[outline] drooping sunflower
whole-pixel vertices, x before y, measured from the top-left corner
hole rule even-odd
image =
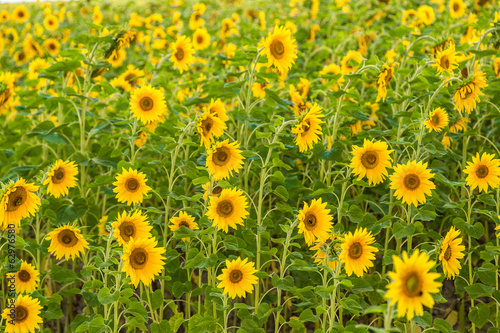
[[[312,245],[316,240],[325,241],[329,236],[329,232],[332,227],[332,221],[333,217],[330,213],[330,209],[326,209],[327,203],[323,203],[321,198],[312,200],[310,205],[306,202],[304,202],[304,206],[302,210],[300,210],[297,217],[299,220],[298,233],[303,234],[306,242],[308,246]]]
[[[261,52],[263,55],[267,56],[268,61],[267,66],[273,65],[281,72],[287,72],[292,66],[297,58],[297,45],[295,39],[291,39],[291,32],[283,26],[279,27],[275,25],[274,31],[269,33],[267,38],[263,38],[258,47],[263,48]]]
[[[57,17],[53,15],[49,14],[44,19],[44,28],[50,31],[56,31],[59,26],[59,21]]]
[[[378,251],[376,247],[369,245],[375,243],[374,236],[364,228],[357,228],[353,234],[350,232],[343,237],[343,241],[341,245],[342,251],[339,256],[340,261],[344,264],[347,275],[350,276],[354,273],[356,276],[361,277],[367,271],[369,267],[373,267],[373,261],[375,257],[374,253]]]
[[[222,274],[216,277],[220,282],[216,288],[223,288],[223,294],[232,298],[241,297],[245,297],[247,292],[250,293],[253,291],[253,285],[258,283],[258,278],[255,276],[256,270],[253,262],[248,262],[248,258],[243,260],[239,257],[232,261],[226,259],[226,268],[222,270]]]
[[[464,0],[450,0],[449,5],[450,14],[452,18],[458,18],[463,17],[466,13],[466,6],[463,1]]]
[[[429,132],[436,131],[436,132],[440,132],[449,124],[449,120],[447,112],[442,108],[435,108],[429,115],[429,119],[428,119],[423,123],[429,130]]]
[[[387,87],[390,83],[394,75],[394,69],[395,65],[393,63],[392,65],[384,64],[378,76],[377,80],[378,92],[376,100],[376,102],[379,102],[380,100],[384,101],[386,100],[387,92]]]
[[[77,182],[76,176],[78,173],[78,168],[73,161],[68,161],[58,160],[50,170],[47,175],[47,179],[44,181],[43,186],[48,184],[47,191],[48,193],[56,198],[67,195],[69,188],[76,186]]]
[[[121,203],[125,202],[129,205],[133,204],[142,203],[144,196],[152,189],[146,185],[147,180],[146,175],[131,168],[129,170],[123,169],[121,173],[116,176],[116,181],[112,184],[116,187],[112,190],[116,195],[117,200]]]
[[[226,141],[219,142],[214,145],[207,151],[208,155],[206,161],[206,166],[214,181],[216,181],[229,178],[234,172],[238,172],[243,166],[243,162],[244,158],[241,154],[242,151],[238,149],[239,145],[237,141],[229,144],[229,140],[224,140]]]
[[[457,90],[454,96],[455,105],[455,109],[458,109],[460,111],[465,111],[470,114],[476,106],[476,102],[480,102],[479,95],[484,95],[480,89],[487,86],[486,81],[485,73],[481,72],[476,72],[473,76],[468,78],[465,83],[460,86]]]
[[[313,144],[319,141],[319,137],[322,133],[321,125],[320,124],[325,122],[320,119],[324,116],[321,111],[322,111],[321,107],[316,104],[314,104],[310,110],[298,117],[296,125],[291,129],[292,133],[296,134],[295,142],[299,147],[299,152],[304,152],[313,147]]]
[[[138,119],[145,124],[148,124],[152,122],[160,120],[160,116],[167,112],[166,104],[163,93],[158,89],[152,87],[148,85],[149,86],[143,86],[139,88],[134,90],[130,99],[130,105],[132,114]]]
[[[429,259],[425,253],[416,249],[410,257],[403,250],[403,259],[397,256],[393,256],[394,271],[388,273],[393,281],[387,285],[387,292],[384,297],[390,300],[391,306],[398,302],[398,317],[406,316],[409,321],[416,315],[423,316],[423,306],[431,308],[435,302],[431,294],[438,293],[442,283],[434,280],[440,277],[440,273],[428,272],[432,269],[436,262]]]
[[[376,185],[384,181],[388,174],[387,169],[392,167],[391,163],[392,159],[390,155],[394,150],[389,150],[386,142],[370,140],[365,139],[362,147],[354,146],[352,151],[353,155],[349,166],[353,169],[354,174],[358,176],[357,180],[361,180],[366,175],[370,185]]]
[[[120,67],[123,63],[126,57],[126,52],[124,49],[120,48],[121,49],[115,49],[108,58],[107,60],[112,66],[114,68]]]
[[[193,55],[195,51],[194,50],[192,45],[190,39],[185,36],[181,36],[171,45],[172,54],[169,60],[174,63],[174,67],[178,68],[181,74],[189,69],[189,67],[195,60]]]
[[[349,50],[346,55],[345,55],[341,61],[341,66],[342,74],[349,74],[357,69],[360,66],[355,66],[355,67],[352,66],[353,62],[355,62],[359,65],[363,64],[363,58],[361,54],[357,51],[355,51]],[[351,59],[352,60],[354,61],[350,63]]]
[[[68,225],[64,225],[61,227],[57,228],[51,232],[47,235],[46,239],[51,241],[49,248],[49,252],[54,255],[56,259],[60,259],[64,257],[67,260],[72,258],[75,259],[80,256],[84,252],[85,248],[88,248],[88,243],[81,234],[79,229]]]
[[[218,117],[215,113],[210,112],[210,109],[206,108],[200,118],[197,124],[197,130],[200,136],[200,146],[204,145],[206,149],[209,149],[212,143],[214,143],[216,139],[223,135],[224,131],[227,127],[223,120]]]
[[[213,226],[217,226],[218,230],[224,230],[227,234],[229,226],[236,230],[238,225],[243,225],[243,222],[249,214],[248,209],[248,204],[247,199],[243,191],[236,188],[231,189],[223,189],[219,196],[211,196],[207,213],[208,218],[213,220]]]
[[[459,271],[461,267],[460,260],[466,255],[462,252],[465,250],[465,246],[461,245],[462,239],[460,236],[460,232],[453,227],[451,227],[450,231],[446,235],[444,239],[441,244],[439,258],[443,267],[444,274],[446,275],[447,279],[454,279],[455,276],[459,274]]]
[[[21,23],[23,23],[30,18],[30,14],[26,7],[24,6],[18,6],[16,7],[15,7],[12,13],[11,18],[14,22]]]
[[[24,179],[22,178],[17,181],[9,183],[2,191],[2,198],[0,202],[0,226],[3,231],[9,228],[9,224],[13,224],[16,229],[18,228],[22,219],[30,216],[34,216],[38,209],[41,203],[40,198],[33,192],[38,190],[39,187],[34,185],[33,183],[26,183]]]
[[[458,58],[457,56],[458,52],[455,52],[455,45],[451,44],[449,47],[445,48],[437,53],[435,63],[431,65],[436,68],[439,75],[446,71],[451,74],[458,66]]]
[[[391,181],[390,188],[395,190],[394,195],[404,203],[413,204],[416,208],[419,203],[426,203],[426,195],[431,195],[431,190],[435,189],[435,185],[430,180],[430,178],[435,175],[427,168],[427,163],[423,164],[422,161],[417,162],[415,161],[408,161],[407,164],[398,164],[398,166],[394,168],[394,173],[389,177]]]
[[[472,162],[468,162],[467,167],[463,170],[465,174],[467,174],[466,182],[470,187],[471,191],[478,187],[480,192],[488,192],[488,186],[495,188],[500,187],[500,160],[496,159],[494,154],[483,153],[481,157],[480,157],[478,152],[477,155],[472,157]]]
[[[38,283],[40,282],[39,273],[34,266],[30,264],[23,260],[21,264],[20,270],[15,274],[15,279],[16,291],[19,293],[24,293],[29,294],[37,289]]]
[[[337,241],[338,237],[334,234],[330,234],[326,240],[317,240],[315,245],[309,249],[316,252],[313,255],[314,261],[317,265],[321,265],[325,266],[327,265],[333,270],[337,270],[340,266],[340,262],[338,256],[341,250]]]
[[[199,228],[198,224],[195,221],[195,220],[194,216],[192,216],[183,211],[181,211],[177,217],[173,217],[170,219],[171,225],[169,225],[169,230],[174,231],[178,229],[182,226],[184,226],[191,230],[198,230]],[[186,237],[181,239],[184,241],[188,241],[191,239],[188,237]]]
[[[33,333],[40,328],[40,324],[44,322],[40,316],[40,314],[42,307],[40,304],[38,299],[30,297],[29,295],[19,295],[14,304],[15,308],[14,311],[15,315],[13,319],[11,316],[11,308],[7,307],[3,310],[2,316],[5,320],[6,330],[5,328],[5,333]]]
[[[209,47],[211,38],[209,33],[208,33],[206,28],[199,28],[194,32],[192,37],[193,41],[193,45],[196,50],[203,50]]]
[[[124,212],[120,215],[119,213],[117,220],[111,224],[113,228],[115,238],[118,242],[120,246],[127,244],[132,238],[136,239],[140,238],[145,239],[152,237],[150,231],[152,228],[147,221],[147,217],[143,215],[140,211],[135,211],[130,213]]]
[[[137,288],[141,280],[145,286],[149,286],[154,279],[155,275],[157,275],[162,271],[165,259],[166,258],[162,255],[167,250],[163,247],[157,247],[157,241],[153,238],[144,239],[140,238],[136,239],[132,238],[124,247],[124,250],[122,258],[123,262],[123,266],[122,271],[126,273],[131,279],[132,284]]]

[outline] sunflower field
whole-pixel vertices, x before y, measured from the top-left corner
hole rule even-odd
[[[9,333],[50,332],[151,332],[156,333],[381,332],[500,332],[500,0],[326,0],[88,1],[0,4],[0,331]]]

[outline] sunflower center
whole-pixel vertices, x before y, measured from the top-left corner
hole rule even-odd
[[[139,102],[139,104],[140,106],[143,111],[150,111],[152,108],[153,110],[154,104],[153,100],[151,97],[145,96],[144,98],[143,96]]]
[[[175,54],[176,59],[179,61],[182,61],[180,60],[184,59],[184,50],[181,48],[177,48],[177,50]]]
[[[315,229],[317,223],[317,219],[315,215],[310,213],[306,214],[304,221],[305,227],[305,228],[310,231]]]
[[[232,214],[234,209],[233,204],[230,200],[224,200],[219,203],[218,204],[216,210],[219,216],[226,218],[230,217]]]
[[[229,274],[229,279],[232,283],[236,283],[240,282],[243,278],[243,273],[238,269],[233,269]]]
[[[213,157],[213,162],[218,166],[222,166],[226,165],[229,161],[231,156],[231,154],[230,150],[226,147],[218,147]]]
[[[72,247],[76,245],[78,241],[78,239],[73,231],[68,229],[67,229],[60,231],[57,237],[60,244],[65,247]]]
[[[437,115],[433,115],[431,119],[431,122],[435,125],[439,125],[440,121],[440,119],[439,115],[435,114]]]
[[[56,49],[56,45],[52,43],[51,43],[48,45],[49,49],[54,50]]]
[[[210,131],[213,126],[214,120],[209,117],[205,118],[207,119],[202,120],[203,135],[206,137],[207,136],[210,134]]]
[[[407,175],[406,175],[403,181],[403,183],[406,189],[410,190],[414,190],[418,188],[420,185],[420,178],[415,174],[409,174]]]
[[[146,250],[142,248],[135,248],[130,255],[130,265],[135,269],[141,269],[145,267],[147,263],[148,259],[148,254]]]
[[[476,170],[476,176],[479,178],[484,178],[489,174],[489,170],[487,166],[485,165],[480,165]]]
[[[450,259],[452,255],[452,250],[450,246],[448,244],[448,246],[445,251],[444,254],[444,258],[446,261],[450,260]]]
[[[302,134],[306,134],[309,130],[311,126],[310,127],[310,122],[309,120],[305,120],[302,124],[302,128],[303,132]]]
[[[353,243],[349,249],[349,254],[350,258],[355,259],[357,259],[361,257],[363,253],[363,249],[362,245],[359,242],[355,242],[354,245]]]
[[[411,273],[406,279],[406,280],[403,286],[404,293],[409,297],[421,296],[422,292],[421,291],[421,284],[418,275],[415,273]]]
[[[49,26],[54,24],[55,23],[51,20],[48,21],[49,25]]]
[[[392,68],[388,68],[386,71],[385,85],[388,85],[391,81],[393,77],[393,70]]]
[[[52,177],[52,182],[55,184],[61,184],[63,181],[64,180],[65,172],[64,168],[60,167],[58,169],[54,171],[54,175]]]
[[[273,57],[280,59],[283,57],[285,51],[284,44],[279,40],[274,39],[270,46],[270,50]]]
[[[460,8],[460,7],[458,3],[456,1],[453,5],[453,9],[456,13]]]
[[[373,151],[367,151],[362,155],[361,160],[362,165],[367,169],[374,169],[379,164],[379,160],[377,152]]]
[[[129,221],[126,221],[121,223],[119,228],[121,237],[127,242],[129,241],[131,237],[135,235],[136,231],[136,229],[135,224]]]
[[[125,188],[130,192],[135,192],[139,189],[140,185],[137,179],[133,178],[128,178],[125,184]]]
[[[184,226],[190,229],[190,226],[188,222],[184,220],[183,219],[180,223],[179,221],[179,227],[182,226]]]
[[[30,281],[30,277],[31,277],[29,272],[25,270],[21,270],[18,274],[18,278],[23,282],[27,282]]]
[[[20,52],[18,57],[19,61],[23,61],[25,59],[25,55],[23,51]]]
[[[7,212],[10,212],[15,211],[26,202],[28,193],[24,187],[20,186],[21,187],[17,187],[15,191],[9,194],[7,204]]]
[[[19,323],[23,322],[24,321],[28,318],[28,314],[29,314],[28,310],[25,306],[19,305],[15,307],[15,314],[16,322]]]
[[[22,18],[22,17],[26,16],[23,14],[25,13],[21,11],[19,12],[18,13],[18,17]]]
[[[197,40],[196,38],[198,44],[202,44],[204,40],[205,39],[201,36],[197,36]]]
[[[217,186],[215,187],[214,187],[212,191],[212,195],[217,195],[221,193],[222,192],[222,188],[223,187]]]
[[[467,79],[468,77],[468,71],[466,67],[465,67],[461,70],[461,74],[463,78]]]

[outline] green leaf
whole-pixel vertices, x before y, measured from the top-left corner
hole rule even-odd
[[[481,297],[489,297],[492,295],[495,288],[490,286],[485,285],[480,283],[475,283],[475,284],[465,287],[466,292],[468,293],[471,299],[475,299]]]
[[[407,223],[395,222],[393,226],[393,232],[395,237],[399,239],[413,235],[415,230],[415,225],[413,224],[406,225],[406,224]]]
[[[473,323],[477,326],[478,329],[481,329],[488,320],[490,315],[490,311],[489,307],[485,304],[480,304],[471,308],[468,317],[471,321]]]
[[[314,315],[314,314],[311,309],[308,308],[301,312],[299,319],[302,322],[311,322],[315,323],[318,321],[319,317],[319,315]]]
[[[356,205],[353,205],[349,206],[348,216],[353,223],[359,223],[363,220],[364,216],[364,214],[362,210]]]
[[[169,322],[167,320],[163,320],[159,323],[152,323],[150,327],[151,333],[168,333],[172,332]]]
[[[97,295],[98,301],[103,305],[112,303],[118,300],[119,295],[119,291],[117,291],[113,294],[110,294],[110,292],[109,288],[105,287],[101,289],[100,290]]]
[[[52,280],[59,283],[63,284],[72,282],[78,278],[76,273],[75,272],[71,270],[65,269],[57,265],[53,265],[51,269],[50,275]]]
[[[280,185],[273,191],[273,193],[284,201],[288,201],[289,195],[287,190],[284,186]]]

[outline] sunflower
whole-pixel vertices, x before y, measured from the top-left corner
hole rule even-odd
[[[418,162],[414,161],[408,161],[406,165],[399,164],[394,168],[394,172],[390,177],[391,183],[390,188],[395,190],[394,195],[404,203],[412,204],[416,207],[420,203],[426,203],[426,195],[431,195],[431,190],[435,189],[435,185],[429,180],[433,175],[427,167],[427,163],[423,164],[422,161]]]
[[[417,11],[418,15],[423,23],[428,26],[432,24],[435,20],[435,13],[432,7],[425,5],[419,7]]]
[[[257,82],[253,83],[252,88],[252,92],[255,98],[261,98],[261,99],[265,98],[266,94],[266,90],[270,88],[271,86],[267,80],[262,80],[262,82]]]
[[[390,155],[394,150],[388,150],[388,144],[380,140],[375,142],[366,139],[364,141],[363,147],[354,146],[352,151],[353,155],[349,166],[353,169],[354,174],[358,176],[357,180],[361,180],[366,174],[370,185],[376,185],[384,181],[386,176],[388,176],[387,169],[392,167],[391,164],[392,159]]]
[[[305,201],[303,209],[299,211],[297,218],[299,219],[299,233],[304,235],[305,240],[308,246],[312,245],[317,239],[320,241],[325,241],[329,236],[329,232],[332,227],[332,215],[330,215],[330,209],[326,209],[327,204],[326,202],[322,203],[322,199],[313,199],[310,205]]]
[[[466,6],[463,1],[464,0],[450,0],[449,5],[450,14],[452,18],[458,18],[463,17],[466,13]]]
[[[258,278],[255,276],[256,270],[253,262],[248,262],[248,258],[243,260],[239,257],[232,261],[226,259],[226,268],[222,270],[222,274],[216,277],[220,282],[216,288],[224,288],[223,293],[224,295],[228,294],[230,298],[245,297],[247,292],[251,294],[254,285],[258,283]]]
[[[44,28],[50,31],[56,31],[59,26],[59,21],[57,17],[53,15],[49,14],[44,19]]]
[[[402,317],[406,314],[408,320],[410,320],[416,315],[423,316],[423,306],[431,308],[435,302],[431,294],[438,293],[442,283],[434,280],[440,277],[440,273],[429,272],[435,264],[435,261],[429,260],[426,254],[416,249],[410,257],[403,250],[403,259],[397,256],[393,255],[394,269],[396,271],[388,273],[393,281],[387,285],[387,292],[384,296],[391,301],[391,306],[398,302],[398,316]]]
[[[432,132],[433,130],[437,132],[441,132],[443,128],[444,128],[449,125],[449,120],[448,115],[444,109],[442,108],[436,108],[436,109],[432,111],[429,115],[429,119],[427,120],[423,123],[429,130],[429,132]]]
[[[223,102],[218,97],[216,101],[212,98],[210,103],[208,106],[208,110],[209,110],[211,114],[213,114],[223,121],[225,122],[225,121],[229,120],[229,119],[227,115],[227,111],[225,107]]]
[[[102,216],[98,223],[98,231],[99,235],[103,235],[107,236],[111,233],[107,230],[106,226],[108,221],[108,216]]]
[[[452,226],[450,230],[446,235],[444,239],[441,244],[440,249],[439,259],[442,264],[444,273],[448,279],[452,279],[458,274],[461,267],[459,260],[463,258],[466,255],[462,252],[465,250],[465,246],[461,245],[462,239],[460,236],[460,232],[453,227]]]
[[[16,65],[21,66],[26,63],[28,59],[27,56],[26,52],[24,50],[20,50],[14,54],[14,60],[16,64]]]
[[[15,7],[12,13],[11,17],[13,21],[19,23],[23,23],[30,18],[30,14],[26,7],[24,6],[18,6],[16,7]]]
[[[198,230],[199,228],[198,224],[195,222],[195,218],[185,212],[181,211],[177,217],[172,217],[169,222],[173,223],[169,226],[170,231],[174,231],[178,229],[182,226],[184,226],[191,230]],[[181,239],[184,241],[188,241],[191,239],[188,237],[184,238]]]
[[[155,121],[159,120],[162,114],[166,113],[166,104],[163,93],[158,89],[154,88],[149,85],[147,85],[134,90],[130,99],[130,105],[132,114],[138,119],[145,124],[148,124]]]
[[[493,71],[496,77],[499,78],[500,78],[500,58],[496,58],[493,64]]]
[[[27,261],[22,260],[21,266],[19,272],[15,273],[15,279],[16,291],[20,293],[24,293],[29,294],[37,289],[38,284],[40,281],[39,277],[39,273],[34,266],[26,262]]]
[[[293,85],[291,85],[290,88],[290,100],[294,103],[293,108],[294,113],[296,116],[300,116],[305,113],[311,108],[312,108],[312,104],[304,100],[303,99],[298,91],[295,91]]]
[[[68,225],[64,225],[61,227],[57,228],[51,232],[46,236],[46,239],[51,241],[49,248],[49,252],[54,255],[58,259],[65,257],[66,260],[73,258],[80,257],[80,253],[84,252],[85,248],[88,248],[88,243],[81,234],[79,229]]]
[[[227,127],[222,119],[221,119],[214,113],[210,112],[210,109],[206,108],[200,118],[197,124],[197,130],[200,135],[200,146],[204,145],[206,149],[210,148],[210,145],[218,138],[223,135],[224,131]]]
[[[242,190],[234,188],[232,189],[223,189],[219,196],[211,196],[207,213],[208,218],[213,220],[213,226],[217,226],[218,230],[222,230],[228,233],[228,225],[234,229],[237,229],[237,225],[243,225],[243,220],[249,215],[247,199]]]
[[[146,82],[144,78],[146,74],[144,70],[141,70],[136,68],[132,65],[128,65],[126,70],[121,76],[120,74],[120,78],[122,78],[129,83],[130,89],[130,91],[135,90],[136,86],[144,86]]]
[[[43,44],[49,54],[54,57],[58,55],[60,51],[61,47],[59,41],[53,38],[51,38],[44,41]]]
[[[58,199],[61,196],[66,196],[68,193],[68,189],[73,187],[77,184],[76,180],[76,176],[78,173],[78,169],[74,162],[58,160],[50,170],[47,175],[47,179],[44,181],[43,186],[48,184],[47,191],[48,193]]]
[[[227,18],[222,20],[222,26],[220,32],[221,39],[223,40],[229,37],[234,34],[238,34],[238,30],[237,30],[235,22],[231,19]]]
[[[4,10],[0,12],[0,23],[4,23],[8,21],[11,17],[9,12],[6,10]]]
[[[353,234],[350,232],[344,236],[341,246],[342,251],[339,256],[340,261],[344,264],[347,275],[350,276],[354,273],[356,276],[361,277],[368,268],[374,266],[373,261],[375,258],[374,252],[379,251],[374,247],[369,245],[375,242],[373,235],[364,228],[357,228]]]
[[[139,173],[131,168],[129,170],[123,169],[121,174],[116,175],[116,182],[112,183],[115,187],[113,191],[116,195],[117,200],[121,203],[125,202],[129,205],[133,204],[142,203],[144,196],[152,189],[146,185],[147,179],[145,175],[141,172]]]
[[[357,51],[355,51],[349,50],[346,55],[341,61],[341,68],[342,74],[348,74],[354,71],[358,68],[358,66],[354,67],[352,67],[352,62],[357,62],[355,63],[361,64],[363,63],[363,59],[361,54]],[[353,60],[351,63],[349,61]]]
[[[466,182],[470,187],[471,191],[478,187],[480,192],[487,192],[489,186],[496,188],[500,186],[500,160],[496,159],[494,154],[483,153],[481,157],[480,157],[478,152],[476,157],[472,156],[472,162],[468,162],[467,167],[463,170],[465,174],[467,174]]]
[[[25,295],[19,295],[13,304],[16,308],[6,307],[1,315],[5,320],[5,333],[28,333],[35,332],[43,322],[42,318],[39,316],[42,308],[38,299]]]
[[[142,215],[140,211],[135,211],[130,213],[124,212],[120,215],[119,213],[117,220],[111,224],[113,228],[115,238],[118,242],[120,246],[127,244],[132,238],[136,239],[140,238],[145,239],[152,237],[150,232],[152,228],[148,223],[146,216]]]
[[[376,102],[379,102],[379,100],[385,101],[386,100],[387,92],[387,87],[391,81],[393,77],[394,73],[394,64],[390,65],[384,64],[381,71],[378,75],[377,84],[378,88],[378,92],[376,100]]]
[[[297,57],[297,45],[295,39],[291,39],[291,32],[283,26],[279,28],[276,24],[273,33],[269,32],[268,37],[264,39],[264,37],[257,47],[262,48],[261,54],[267,56],[268,61],[267,66],[273,65],[281,72],[288,72]]]
[[[345,82],[342,72],[341,67],[334,63],[323,67],[319,74],[320,76],[329,74],[333,74],[333,75],[337,74],[341,74],[341,76],[337,79],[336,83],[328,86],[328,89],[338,90],[341,84]],[[321,81],[323,84],[327,83],[327,80],[322,78]]]
[[[485,74],[482,72],[476,72],[474,76],[470,77],[465,83],[458,88],[454,96],[455,105],[455,109],[458,109],[460,111],[465,111],[470,114],[476,106],[476,102],[480,102],[479,95],[484,95],[479,88],[483,88],[487,86]]]
[[[192,38],[193,42],[193,47],[197,50],[203,50],[209,47],[211,38],[209,33],[208,33],[206,28],[198,28],[193,34]]]
[[[243,157],[241,154],[242,151],[238,149],[239,143],[236,141],[230,144],[228,140],[216,143],[207,151],[208,155],[206,161],[206,166],[214,181],[216,181],[229,178],[234,172],[238,172],[243,166]]]
[[[500,225],[499,225],[495,227],[496,232],[497,231],[500,231]],[[495,236],[498,238],[500,238],[500,232]],[[500,220],[500,215],[499,218]]]
[[[455,45],[453,44],[448,47],[437,53],[436,57],[435,62],[432,66],[436,68],[439,75],[445,71],[451,74],[458,66],[458,58],[457,56],[458,52],[455,52]]]
[[[316,104],[314,104],[311,109],[310,109],[299,117],[295,126],[292,130],[292,133],[296,134],[295,142],[299,147],[299,152],[304,152],[313,147],[313,144],[319,141],[319,135],[322,135],[321,123],[325,123],[321,119],[323,116],[321,107]]]
[[[210,194],[208,190],[210,186],[210,183],[207,183],[202,185],[202,190],[203,188],[204,192],[203,196],[206,201],[208,201],[209,194],[210,195],[215,196],[218,196],[222,191],[222,187],[221,187],[217,185],[213,186],[213,187]]]
[[[126,52],[124,49],[120,48],[121,49],[115,49],[108,58],[107,61],[108,62],[112,65],[113,68],[120,67],[123,63],[126,57]]]
[[[33,192],[38,190],[39,186],[36,186],[32,183],[26,183],[24,179],[22,178],[17,181],[9,183],[2,191],[2,198],[0,202],[0,226],[2,230],[6,230],[13,223],[15,228],[19,227],[20,223],[22,219],[30,216],[34,216],[38,209],[41,203],[40,198]]]
[[[192,64],[195,60],[194,55],[194,50],[189,38],[185,36],[180,36],[172,45],[172,54],[169,60],[173,63],[175,68],[178,68],[181,74],[189,69],[190,64]]]
[[[163,268],[165,258],[162,254],[167,250],[163,247],[156,247],[157,241],[153,238],[144,239],[140,238],[136,239],[132,238],[124,247],[123,256],[121,257],[123,261],[123,266],[122,271],[126,273],[131,279],[132,284],[137,288],[141,280],[145,286],[149,286],[154,279],[154,276],[159,274]]]
[[[325,240],[317,240],[315,245],[309,249],[316,252],[313,254],[314,262],[318,265],[327,265],[333,270],[339,269],[340,262],[338,256],[341,250],[339,246],[336,241],[338,240],[337,236],[333,234],[329,234],[328,238]]]

